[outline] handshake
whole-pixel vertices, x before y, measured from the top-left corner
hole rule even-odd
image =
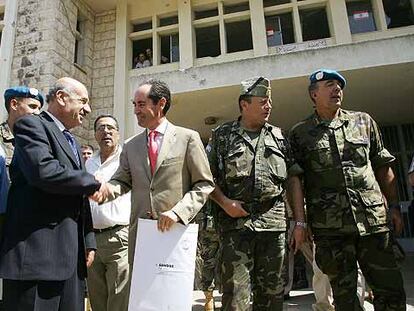
[[[101,183],[101,187],[95,193],[88,197],[90,199],[100,204],[104,202],[109,198],[114,196],[113,191],[113,186],[97,176],[95,176],[96,180],[100,182]]]

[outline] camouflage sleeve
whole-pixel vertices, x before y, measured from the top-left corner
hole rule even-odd
[[[369,154],[372,165],[374,170],[380,167],[391,163],[395,161],[395,157],[385,148],[382,138],[380,130],[376,122],[370,116],[370,150]]]
[[[216,180],[218,176],[218,161],[217,142],[217,138],[216,140],[217,133],[217,129],[213,129],[212,131],[212,135],[206,147],[206,151],[211,170],[214,180]]]
[[[304,172],[303,165],[304,159],[302,150],[297,138],[297,136],[294,130],[291,130],[289,134],[288,144],[289,148],[290,158],[290,162],[288,165],[288,174],[289,176],[293,176],[302,175]]]

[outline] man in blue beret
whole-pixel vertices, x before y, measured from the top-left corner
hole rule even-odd
[[[24,86],[17,86],[6,89],[4,96],[5,107],[8,113],[8,117],[6,121],[0,124],[0,143],[5,151],[6,155],[6,164],[8,168],[10,165],[14,150],[14,136],[12,132],[13,126],[16,120],[20,117],[27,114],[38,114],[44,102],[43,96],[37,89]]]
[[[316,263],[328,277],[333,291],[335,311],[362,311],[356,292],[358,264],[374,295],[374,310],[386,310],[401,311],[406,310],[406,299],[402,276],[393,252],[393,237],[388,225],[388,221],[392,222],[395,234],[400,234],[402,227],[395,177],[391,167],[395,159],[384,146],[379,127],[369,114],[342,109],[343,91],[346,85],[345,78],[335,70],[320,69],[310,75],[309,95],[314,104],[315,112],[309,117],[292,128],[289,137],[295,163],[289,168],[289,182],[293,208],[303,208],[305,197],[307,208],[307,220],[311,228],[316,247],[315,254]]]

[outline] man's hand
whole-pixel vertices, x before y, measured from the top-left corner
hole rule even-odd
[[[395,208],[391,208],[390,211],[391,222],[393,226],[393,231],[396,236],[398,236],[402,233],[403,225],[403,224],[400,211],[399,210]]]
[[[228,199],[226,199],[222,207],[224,210],[230,217],[235,218],[245,217],[249,215],[249,213],[244,210],[242,206],[242,205],[244,202],[236,200]]]
[[[88,268],[91,266],[94,260],[95,256],[95,250],[89,249],[87,249],[86,252],[86,264]]]
[[[170,230],[170,229],[173,225],[174,224],[178,222],[179,220],[178,216],[172,210],[164,212],[159,216],[157,226],[158,224],[158,230],[162,232]]]
[[[110,187],[111,186],[107,183],[103,182],[102,181],[100,189],[97,191],[92,195],[89,198],[94,201],[98,203],[101,203],[105,201],[112,193]]]
[[[299,249],[300,249],[302,245],[306,240],[307,230],[302,226],[295,225],[294,229],[293,230],[290,242],[290,248],[293,250],[295,255]]]

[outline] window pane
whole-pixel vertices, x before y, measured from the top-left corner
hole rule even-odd
[[[300,11],[300,16],[302,29],[303,41],[314,40],[330,37],[330,32],[325,8],[316,9],[306,10]]]
[[[199,11],[194,11],[194,19],[196,20],[205,18],[210,17],[217,16],[218,14],[218,9],[216,8],[207,10]]]
[[[373,14],[371,2],[368,0],[362,1],[348,1],[346,4],[348,17],[350,28],[352,34],[359,33],[375,31],[376,27]]]
[[[263,0],[263,6],[266,7],[282,4],[289,3],[292,1],[290,0]]]
[[[161,41],[161,56],[160,63],[163,64],[174,62],[178,62],[179,60],[179,38],[178,34],[171,34],[173,35],[162,36],[160,37]]]
[[[178,16],[173,16],[169,17],[161,18],[159,20],[159,25],[160,27],[170,25],[178,24]]]
[[[150,22],[147,22],[136,24],[133,25],[133,32],[136,32],[145,30],[152,29],[152,21],[148,21]]]
[[[133,68],[141,68],[145,67],[152,66],[152,38],[147,38],[149,39],[144,39],[133,41]]]
[[[412,25],[414,24],[414,17],[412,5],[410,0],[383,0],[383,4],[386,16],[387,16],[387,24],[389,29],[394,28]]]
[[[247,2],[243,3],[228,5],[224,5],[224,14],[226,14],[238,12],[249,10],[249,3]]]
[[[251,29],[250,19],[246,21],[234,22],[225,24],[227,43],[227,53],[230,53],[240,51],[253,49]]]
[[[210,56],[215,57],[221,54],[220,52],[219,25],[212,26],[203,28],[195,28],[196,40],[196,57],[198,58]]]
[[[266,28],[267,42],[269,47],[292,43],[294,42],[294,34],[292,18],[292,13],[286,13],[278,15],[270,16],[265,17]]]

